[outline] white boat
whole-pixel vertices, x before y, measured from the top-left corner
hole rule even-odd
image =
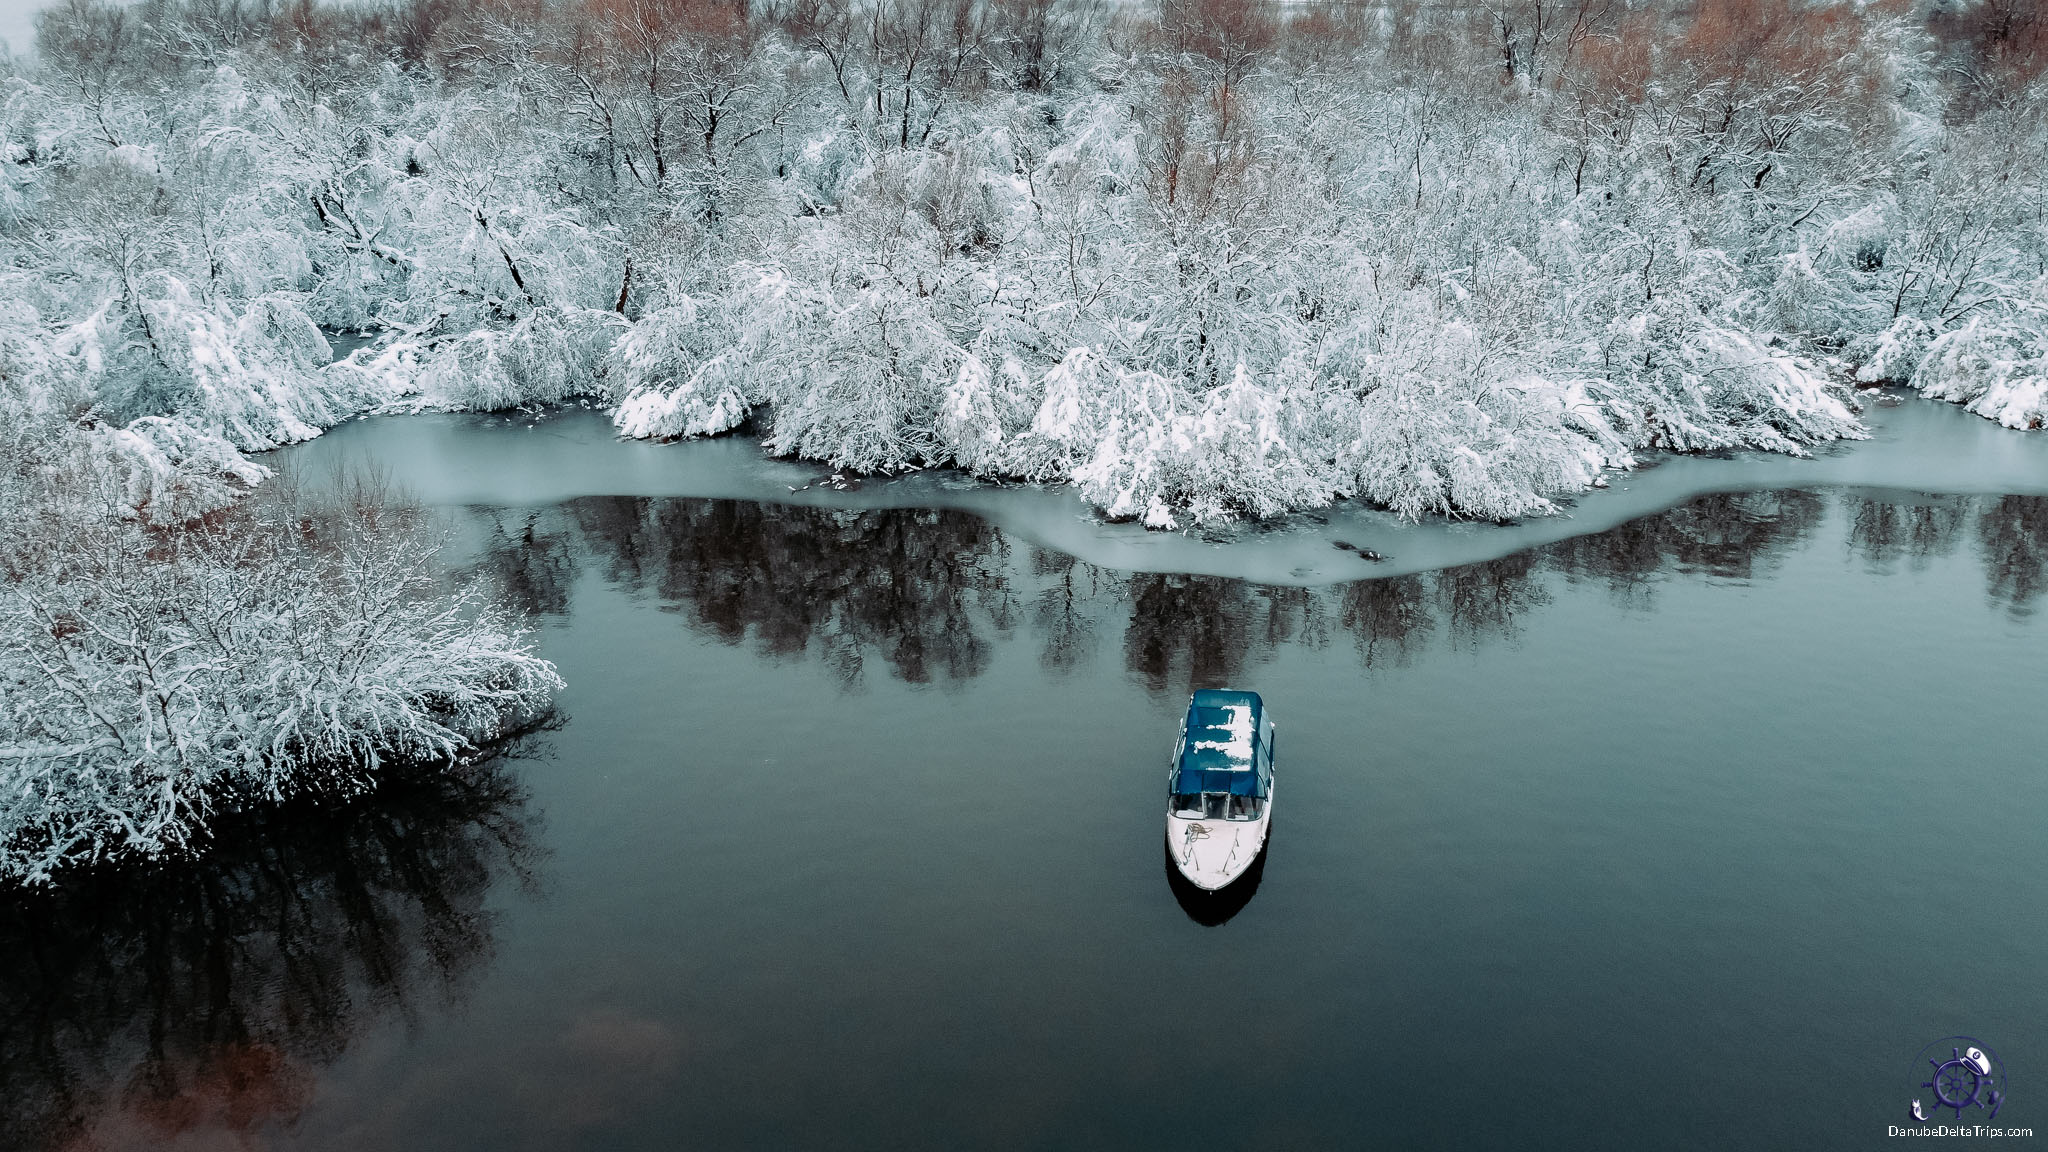
[[[1275,727],[1256,692],[1204,689],[1193,694],[1169,771],[1166,847],[1177,869],[1188,881],[1207,892],[1220,889],[1247,873],[1265,846],[1271,818]]]

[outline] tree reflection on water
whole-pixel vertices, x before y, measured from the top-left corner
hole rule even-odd
[[[1070,673],[1092,657],[1096,649],[1088,605],[1103,593],[1106,580],[1102,570],[1082,563],[1067,553],[1041,549],[1032,549],[1033,575],[1042,579],[1035,601],[1032,622],[1039,644],[1040,661],[1047,670],[1059,674]]]
[[[1059,553],[1011,544],[999,530],[967,512],[922,509],[846,510],[701,499],[592,498],[494,528],[481,563],[524,603],[560,612],[578,558],[610,580],[656,597],[703,635],[779,657],[820,657],[853,686],[875,662],[908,683],[959,682],[987,669],[998,637],[1021,625],[1032,636],[1045,669],[1061,675],[1093,657],[1100,637],[1120,635],[1124,668],[1150,690],[1163,693],[1231,683],[1287,645],[1321,648],[1347,636],[1364,665],[1402,664],[1431,642],[1465,648],[1509,638],[1553,597],[1552,580],[1605,583],[1623,606],[1645,605],[1659,583],[1687,575],[1737,583],[1765,578],[1837,509],[1845,519],[1850,552],[1878,571],[1964,553],[1974,540],[1991,603],[2024,614],[2048,584],[2048,498],[1927,497],[1869,492],[1767,491],[1710,495],[1657,515],[1482,563],[1316,589],[1265,586],[1211,575],[1117,574]]]
[[[1931,558],[1953,554],[1967,529],[1972,502],[1968,497],[1948,496],[1881,498],[1866,496],[1853,500],[1849,536],[1851,552],[1863,558],[1871,571],[1886,574],[1903,562],[1922,567]]]
[[[1049,674],[1066,675],[1108,651],[1149,691],[1166,693],[1235,682],[1283,648],[1351,646],[1366,667],[1398,666],[1433,645],[1471,646],[1510,638],[1568,582],[1604,583],[1624,605],[1649,604],[1659,583],[1690,576],[1730,582],[1763,579],[1833,515],[1841,515],[1848,556],[1879,571],[1947,558],[1980,564],[1989,603],[2018,616],[2031,612],[2048,586],[2048,499],[1762,492],[1707,497],[1659,515],[1488,562],[1319,589],[1276,588],[1216,577],[1114,573],[1056,553],[1017,545],[971,514],[933,510],[838,510],[710,500],[604,498],[491,517],[477,564],[531,614],[566,614],[579,577],[601,578],[651,598],[703,636],[779,658],[823,661],[854,686],[874,668],[908,683],[958,683],[985,672],[1003,636],[1025,632]],[[375,1021],[457,992],[493,950],[487,895],[506,876],[525,882],[534,856],[532,817],[508,770],[493,763],[459,775],[406,780],[335,811],[298,803],[225,820],[205,862],[73,877],[62,889],[0,898],[0,1148],[160,1146],[189,1138],[243,1143],[306,1108],[314,1079]],[[1192,917],[1220,924],[1234,908],[1179,892]]]
[[[2029,614],[2048,583],[2043,575],[2048,569],[2048,496],[2008,496],[1997,499],[1979,518],[1978,529],[1981,557],[1987,568],[1990,595],[2015,615]]]
[[[1255,602],[1266,589],[1240,581],[1207,576],[1145,574],[1128,578],[1129,619],[1124,635],[1125,665],[1153,691],[1165,691],[1172,683],[1188,683],[1198,686],[1222,686],[1238,680],[1248,656],[1265,649],[1251,626]]]
[[[289,1123],[308,1102],[315,1071],[330,1065],[371,1022],[453,994],[492,952],[492,919],[484,904],[493,885],[509,876],[527,883],[536,849],[524,794],[501,761],[400,780],[340,809],[299,802],[221,820],[205,859],[141,869],[76,874],[54,891],[10,894],[0,906],[0,1148],[161,1147],[178,1140],[238,1147],[269,1126]]]
[[[1660,514],[1634,520],[1603,532],[1559,541],[1532,552],[1541,565],[1575,578],[1605,581],[1618,592],[1631,592],[1667,573],[1700,574],[1724,581],[1753,580],[1800,544],[1826,518],[1827,500],[1818,493],[1799,491],[1710,494]]]
[[[899,679],[914,683],[972,678],[985,669],[993,652],[989,628],[1007,623],[1009,543],[994,527],[976,518],[953,512],[918,509],[862,511],[686,499],[600,498],[575,501],[568,508],[574,532],[598,555],[613,581],[657,595],[665,607],[684,613],[694,627],[733,645],[749,638],[766,654],[793,655],[815,651],[853,682],[876,657]]]

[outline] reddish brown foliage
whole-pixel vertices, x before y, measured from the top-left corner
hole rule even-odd
[[[1281,24],[1274,0],[1161,0],[1158,34],[1167,50],[1186,56],[1207,58],[1223,68],[1225,83],[1237,83],[1277,41]]]
[[[1284,29],[1285,40],[1291,53],[1312,57],[1335,51],[1355,50],[1363,45],[1371,33],[1370,23],[1364,17],[1368,14],[1357,6],[1337,3],[1333,0],[1315,0],[1294,10]]]
[[[1614,34],[1589,36],[1577,46],[1566,70],[1561,74],[1560,85],[1578,94],[1587,103],[1604,107],[1636,105],[1645,99],[1652,76],[1655,27],[1649,14],[1636,14],[1622,21]]]
[[[1691,21],[1671,48],[1704,84],[1723,81],[1747,88],[1789,82],[1841,83],[1840,66],[1846,49],[1854,49],[1870,20],[1844,4],[1812,4],[1791,0],[1701,0]]]
[[[311,1095],[311,1078],[304,1066],[275,1047],[260,1043],[229,1043],[199,1055],[188,1065],[158,1064],[129,1087],[115,1108],[92,1118],[88,1127],[65,1145],[67,1152],[120,1152],[162,1148],[175,1144],[182,1147],[250,1148],[259,1145],[262,1132],[274,1125],[288,1125],[303,1111]]]
[[[746,3],[732,0],[580,0],[580,11],[590,19],[631,43],[664,43],[679,39],[735,41],[745,37],[748,23]]]
[[[2039,0],[1965,0],[1937,7],[1928,19],[1929,30],[1956,61],[1956,70],[1964,79],[1966,112],[2019,95],[2048,72],[2048,8]]]

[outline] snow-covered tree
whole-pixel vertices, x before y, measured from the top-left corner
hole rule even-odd
[[[40,65],[9,80],[0,104],[0,236],[21,292],[104,420],[170,417],[246,449],[296,440],[367,409],[502,407],[602,396],[625,435],[665,438],[756,429],[769,450],[863,470],[936,466],[1071,482],[1108,512],[1166,526],[1361,497],[1417,514],[1519,516],[1651,450],[1788,450],[1859,433],[1848,380],[1901,380],[2023,429],[2038,419],[2048,93],[2037,22],[1974,8],[1793,0],[1713,0],[1677,11],[1625,3],[1509,0],[1470,13],[1404,8],[1373,18],[1245,0],[1180,0],[1109,13],[1069,0],[814,0],[756,9],[704,2],[421,6],[404,13],[70,0],[44,17]],[[331,367],[317,326],[373,332],[378,343]]]

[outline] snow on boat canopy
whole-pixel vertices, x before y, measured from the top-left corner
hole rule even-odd
[[[1244,874],[1263,848],[1269,824],[1273,782],[1274,726],[1257,693],[1234,690],[1202,690],[1193,694],[1170,770],[1167,848],[1181,874],[1200,888],[1215,891]]]
[[[1195,693],[1186,719],[1173,792],[1180,794],[1212,792],[1241,796],[1265,796],[1264,782],[1253,766],[1254,736],[1263,713],[1262,699],[1253,692],[1206,690]]]

